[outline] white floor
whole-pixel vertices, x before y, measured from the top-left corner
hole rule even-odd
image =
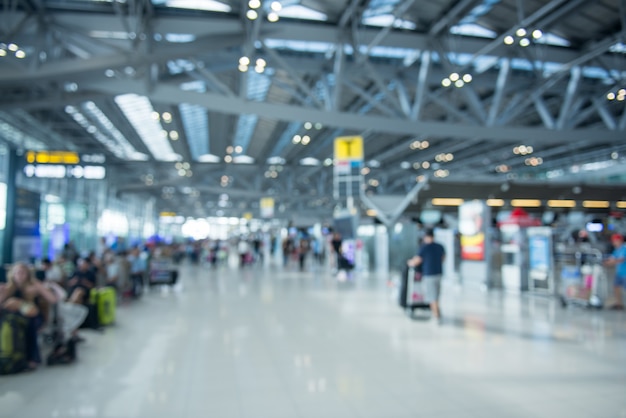
[[[84,332],[87,342],[81,345],[77,364],[42,368],[32,373],[0,378],[0,418],[91,417],[124,418],[228,418],[233,417],[310,418],[507,417],[626,417],[626,313],[560,307],[555,301],[539,297],[482,294],[445,286],[442,303],[445,321],[438,329],[423,320],[409,320],[396,305],[394,293],[384,279],[363,275],[350,282],[340,283],[328,272],[300,272],[278,268],[218,269],[185,266],[181,268],[182,287],[173,291],[155,290],[136,303],[118,308],[117,324],[102,333]]]

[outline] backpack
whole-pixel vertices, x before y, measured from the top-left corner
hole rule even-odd
[[[26,343],[26,332],[28,323],[28,319],[18,314],[9,312],[0,312],[0,375],[19,373],[27,368]]]

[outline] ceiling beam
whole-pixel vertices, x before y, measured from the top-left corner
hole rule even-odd
[[[368,129],[378,132],[413,135],[419,133],[441,138],[451,137],[456,138],[481,138],[499,141],[526,141],[530,138],[548,143],[555,143],[592,138],[604,142],[616,142],[623,141],[623,133],[597,129],[587,129],[555,131],[536,127],[525,127],[503,126],[498,128],[443,122],[427,122],[373,115],[363,115],[341,112],[331,112],[291,105],[251,102],[235,97],[227,97],[213,93],[205,93],[201,94],[189,91],[183,91],[176,87],[160,84],[148,92],[143,84],[130,80],[118,80],[111,79],[98,82],[86,83],[82,86],[115,94],[125,94],[131,92],[144,95],[157,102],[178,104],[184,102],[203,106],[210,110],[226,114],[255,114],[269,119],[288,121],[312,121],[319,122],[329,127],[336,127],[360,131]]]

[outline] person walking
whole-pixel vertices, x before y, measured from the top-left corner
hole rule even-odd
[[[624,236],[616,233],[611,236],[611,242],[614,248],[612,255],[604,262],[606,266],[616,267],[614,286],[614,296],[616,299],[616,303],[609,308],[615,310],[623,310],[624,308],[622,290],[626,285],[626,246],[624,243]]]
[[[421,266],[422,270],[422,279],[424,286],[424,300],[430,304],[432,315],[432,321],[439,324],[441,320],[441,314],[439,305],[439,301],[443,263],[445,256],[445,251],[443,246],[435,242],[433,231],[427,230],[423,240],[424,244],[419,250],[418,253],[407,261],[408,267],[416,267]]]

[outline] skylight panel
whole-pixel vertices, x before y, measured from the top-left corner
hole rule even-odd
[[[403,59],[414,50],[406,48],[386,47],[378,46],[371,49],[370,56],[385,58]],[[364,53],[367,49],[367,46],[362,46],[360,50]]]
[[[571,47],[571,42],[564,38],[550,33],[544,33],[542,37],[533,41],[537,43],[555,46],[568,47]]]
[[[385,14],[381,15],[367,17],[362,18],[362,24],[370,26],[381,27],[388,27],[390,26],[396,28],[413,30],[417,27],[415,23],[410,21],[397,18],[391,14]]]
[[[167,0],[164,2],[160,2],[166,7],[183,9],[198,10],[227,13],[232,11],[232,8],[227,4],[218,1],[212,0]]]
[[[330,51],[332,51],[335,46],[334,44],[326,42],[315,42],[299,41],[276,39],[266,39],[264,42],[265,46],[272,49],[280,49],[301,52],[307,52],[325,54]]]
[[[12,125],[6,122],[0,120],[0,136],[17,146],[22,147],[33,150],[42,150],[47,148],[44,143],[16,128]]]
[[[148,156],[137,151],[117,128],[97,106],[94,102],[89,101],[81,105],[80,108],[73,106],[65,106],[65,112],[70,116],[84,129],[104,146],[114,155],[120,159],[132,161],[138,161],[147,160]]]
[[[167,133],[153,116],[156,112],[148,98],[134,94],[128,94],[115,97],[115,101],[155,159],[162,161],[176,161],[182,158],[174,152],[168,139]]]
[[[209,151],[210,135],[208,117],[206,109],[200,106],[183,103],[179,107],[182,121],[192,157],[196,161],[200,156],[207,155]]]
[[[327,15],[323,13],[301,5],[287,5],[283,6],[282,10],[277,13],[282,18],[290,18],[303,20],[322,21],[327,21],[328,17]]]
[[[375,16],[383,14],[388,14],[392,13],[401,0],[371,0],[368,9],[364,13],[364,17],[368,17]]]
[[[455,35],[459,35],[491,39],[495,39],[497,36],[496,32],[495,32],[477,24],[471,23],[465,23],[463,24],[457,25],[450,28],[450,33]]]

